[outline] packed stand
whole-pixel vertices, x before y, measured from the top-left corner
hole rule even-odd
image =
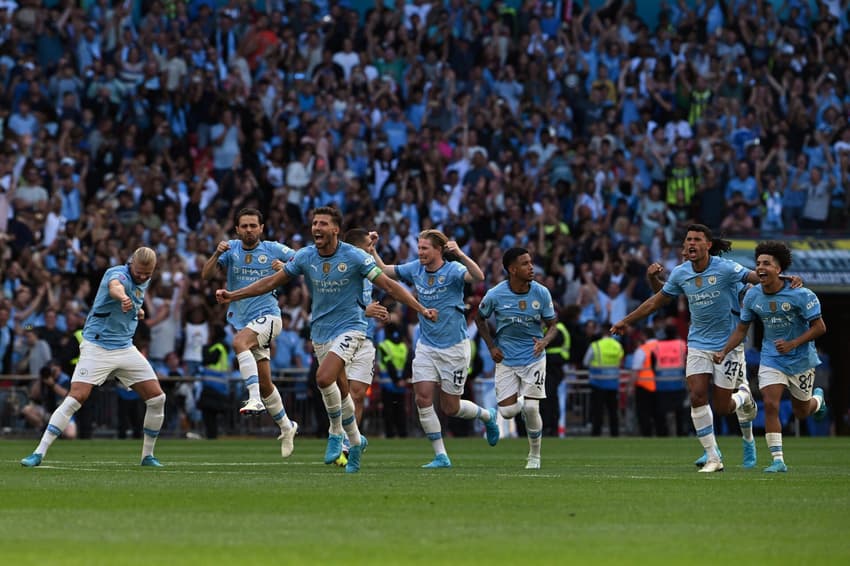
[[[146,354],[163,375],[197,375],[214,343],[227,341],[224,312],[212,295],[223,282],[202,283],[199,271],[218,242],[233,233],[233,213],[250,205],[265,213],[266,237],[297,249],[310,241],[308,212],[316,206],[333,205],[344,211],[346,226],[375,230],[387,264],[416,259],[417,233],[430,227],[442,230],[482,266],[486,280],[469,291],[472,309],[487,289],[504,278],[500,255],[511,245],[531,250],[541,279],[561,306],[576,304],[572,361],[579,365],[583,346],[651,294],[645,268],[657,260],[669,269],[679,263],[683,228],[698,220],[723,235],[847,234],[850,205],[850,44],[847,2],[785,2],[777,12],[772,2],[672,2],[643,22],[633,2],[608,2],[596,11],[579,2],[420,0],[410,2],[154,1],[37,2],[0,2],[0,135],[0,279],[0,374],[37,374],[53,359],[70,375],[73,345],[103,272],[141,244],[155,248],[160,259],[144,322]],[[305,285],[293,283],[280,294],[287,327],[276,347],[272,367],[309,367],[313,359],[306,342],[309,305]],[[687,329],[682,306],[655,318],[659,331],[672,325]],[[187,419],[197,419],[194,390],[174,385]],[[394,318],[413,334],[415,318],[399,311]],[[492,372],[492,360],[478,360],[476,372]]]

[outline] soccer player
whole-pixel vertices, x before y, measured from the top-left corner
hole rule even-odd
[[[471,355],[463,297],[464,283],[481,282],[485,277],[479,266],[460,249],[456,242],[450,241],[441,231],[430,229],[420,232],[418,242],[418,259],[401,265],[385,265],[377,253],[373,255],[379,267],[390,277],[415,286],[419,300],[427,306],[440,311],[439,321],[420,316],[420,335],[415,348],[415,356],[412,363],[412,379],[415,400],[421,425],[432,445],[436,457],[424,468],[450,468],[451,464],[443,441],[440,421],[432,403],[436,387],[440,385],[440,408],[445,415],[469,420],[478,419],[484,421],[488,443],[494,447],[500,438],[495,408],[485,409],[470,401],[461,399],[470,365]],[[445,261],[444,253],[452,253],[461,261]],[[376,241],[378,235],[372,231],[371,236]]]
[[[356,473],[360,468],[362,451],[368,442],[361,435],[354,415],[354,404],[350,395],[342,396],[336,380],[345,378],[343,369],[350,364],[366,339],[366,324],[362,306],[364,278],[390,293],[392,297],[415,310],[428,320],[437,320],[437,311],[423,306],[403,287],[386,276],[369,255],[357,248],[338,239],[343,215],[336,209],[331,207],[314,208],[311,227],[314,243],[299,250],[283,269],[240,289],[229,291],[221,288],[215,292],[218,302],[226,303],[264,294],[302,274],[308,282],[311,290],[311,337],[319,363],[316,376],[330,422],[330,432],[324,460],[326,464],[333,464],[342,453],[343,439],[347,434],[351,447],[345,472]]]
[[[802,420],[812,415],[821,420],[827,411],[822,388],[814,388],[815,369],[820,363],[814,341],[826,332],[818,297],[806,287],[794,288],[778,276],[792,264],[791,251],[783,242],[761,242],[755,249],[756,273],[762,283],[749,290],[745,296],[739,324],[722,349],[714,356],[716,363],[742,342],[753,319],[759,317],[765,326],[758,377],[765,413],[765,437],[773,462],[763,470],[769,473],[783,473],[788,470],[784,461],[779,406],[784,390],[790,391],[794,416]]]
[[[508,273],[508,279],[501,282],[487,292],[480,303],[476,319],[476,325],[495,362],[495,386],[499,412],[506,420],[521,414],[525,421],[529,447],[526,469],[539,469],[541,461],[541,445],[543,424],[539,406],[541,400],[546,398],[546,348],[558,333],[557,320],[549,290],[534,280],[534,267],[529,251],[517,247],[508,249],[503,256],[503,266]],[[486,319],[495,314],[496,331],[495,340]],[[546,333],[541,329],[546,325]]]
[[[755,416],[748,407],[742,406],[735,411],[742,437],[743,453],[742,467],[747,468],[752,468],[756,466],[757,452],[753,434],[753,420]],[[746,372],[746,365],[743,347],[737,349],[729,355],[735,358],[734,362],[730,363],[729,367],[736,363],[738,379],[732,385],[736,389],[743,383],[749,384]],[[654,293],[658,293],[663,287],[665,281],[661,280],[660,276],[664,268],[660,263],[653,263],[647,267],[647,279]],[[739,305],[745,291],[750,287],[751,283],[738,283],[733,287],[729,287],[729,292],[733,294],[732,301]],[[703,467],[708,459],[708,452],[704,450],[701,456],[693,463],[699,468]],[[687,246],[682,247],[682,258],[685,263],[689,261],[688,256]],[[737,317],[741,308],[735,308],[733,314]],[[670,395],[671,392],[665,391],[664,396],[668,398],[676,394]],[[674,387],[673,382],[669,382],[664,387]],[[677,428],[679,418],[677,415]]]
[[[686,295],[691,316],[686,373],[691,403],[691,417],[698,437],[707,455],[706,463],[699,471],[708,473],[722,471],[724,467],[714,434],[712,410],[708,400],[709,383],[714,379],[714,408],[722,415],[741,409],[747,421],[751,422],[755,418],[757,409],[746,380],[740,381],[745,369],[742,347],[732,351],[718,364],[714,359],[714,353],[720,350],[737,323],[738,304],[737,295],[739,283],[758,283],[758,278],[755,273],[732,261],[721,258],[720,254],[731,249],[731,243],[723,239],[715,238],[709,228],[699,223],[688,226],[684,247],[687,261],[674,268],[661,290],[611,327],[611,334],[624,334],[627,326],[644,318],[682,294]],[[755,442],[745,442],[745,466],[755,466]]]
[[[237,332],[233,339],[233,347],[236,354],[240,373],[248,391],[249,398],[240,409],[241,414],[255,415],[268,411],[280,428],[281,456],[286,459],[293,451],[298,425],[287,417],[281,395],[271,379],[270,345],[282,330],[281,312],[278,304],[276,288],[262,295],[230,303],[227,318]],[[226,273],[227,289],[240,289],[281,269],[296,254],[293,250],[278,242],[260,240],[264,230],[263,215],[258,209],[244,208],[237,213],[235,219],[237,239],[219,242],[215,251],[203,266],[202,277],[207,280],[215,276],[218,268]]]
[[[41,464],[50,446],[61,434],[73,416],[87,400],[94,386],[102,385],[110,375],[114,375],[121,384],[135,391],[145,401],[146,409],[143,424],[144,433],[141,466],[162,467],[153,453],[155,444],[164,420],[165,397],[153,368],[133,344],[132,340],[139,320],[144,318],[143,303],[144,295],[156,266],[156,253],[149,247],[139,247],[133,254],[128,264],[109,268],[102,278],[92,307],[84,326],[79,359],[72,377],[70,391],[61,404],[52,415],[38,446],[34,452],[20,461],[23,466],[34,467]]]
[[[366,318],[367,327],[366,332],[366,339],[355,355],[350,365],[346,367],[347,380],[341,380],[341,387],[347,382],[350,394],[355,406],[355,414],[357,422],[361,422],[362,415],[366,393],[374,378],[374,367],[376,352],[374,343],[376,320],[388,321],[389,314],[386,308],[379,302],[372,299],[373,284],[368,280],[363,280],[363,295],[359,303]],[[345,242],[359,248],[371,256],[374,249],[374,243],[371,239],[368,231],[358,228],[348,230],[345,235]],[[347,392],[343,390],[341,395],[345,396]]]

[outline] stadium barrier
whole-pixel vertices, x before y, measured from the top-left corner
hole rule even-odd
[[[206,376],[159,377],[168,395],[166,421],[162,435],[166,437],[200,437],[203,433],[198,410],[189,415],[190,430],[182,429],[177,415],[182,411],[176,406],[176,391],[180,384],[190,384],[197,398],[203,380],[229,383],[231,409],[220,417],[221,434],[232,436],[272,435],[278,429],[268,414],[257,417],[239,417],[238,409],[246,396],[241,378],[236,374],[226,378]],[[320,395],[310,381],[309,368],[287,368],[274,371],[273,379],[282,396],[288,415],[301,425],[302,434],[321,436],[326,435],[327,423]],[[561,415],[560,436],[582,436],[590,434],[590,389],[587,370],[565,369],[565,377],[559,388]],[[28,403],[28,392],[33,380],[39,379],[38,375],[0,375],[0,429],[3,435],[36,436],[40,433],[27,425],[19,411]],[[110,379],[103,387],[96,388],[87,404],[91,414],[93,437],[108,438],[117,436],[118,410],[118,383]],[[624,369],[620,375],[620,434],[629,435],[637,434],[633,389],[633,371]],[[366,398],[361,428],[366,434],[379,435],[383,433],[382,408],[379,385],[375,380]],[[494,379],[475,375],[468,380],[468,396],[483,406],[495,406]],[[422,435],[410,389],[407,402],[409,435]],[[800,424],[786,411],[782,425],[791,427],[790,433],[800,434]],[[503,431],[508,437],[517,434],[515,423],[504,423]],[[444,422],[444,430],[452,434],[451,422]],[[480,423],[475,423],[472,433],[480,432]]]

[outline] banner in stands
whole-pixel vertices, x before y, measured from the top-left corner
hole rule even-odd
[[[850,292],[850,239],[807,238],[782,240],[792,248],[792,264],[788,272],[802,277],[806,287],[818,292]],[[754,249],[760,240],[742,239],[732,239],[732,252],[724,254],[724,257],[734,260],[751,269],[755,267]]]

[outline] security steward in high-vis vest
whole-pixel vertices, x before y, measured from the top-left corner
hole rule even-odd
[[[406,398],[407,388],[405,384],[406,370],[408,365],[409,349],[403,338],[400,330],[396,325],[390,324],[385,329],[386,338],[377,345],[377,353],[382,401],[385,433],[387,438],[397,437],[408,437],[407,422]]]
[[[229,389],[230,366],[229,353],[224,341],[225,335],[224,328],[217,324],[212,330],[212,341],[203,351],[203,365],[200,370],[202,381],[202,388],[198,404],[201,410],[207,439],[215,439],[218,435],[218,416],[227,412],[230,408],[231,403]]]
[[[635,410],[638,423],[638,429],[641,436],[652,437],[654,432],[661,436],[662,425],[665,432],[662,436],[666,436],[666,423],[662,424],[663,416],[658,414],[657,407],[657,394],[655,374],[655,350],[657,342],[654,337],[654,333],[651,328],[645,330],[643,340],[633,353],[631,367],[633,371],[635,406]]]
[[[590,344],[583,361],[589,372],[589,382],[591,389],[591,419],[593,436],[601,436],[603,414],[607,409],[610,433],[613,438],[619,435],[619,424],[618,403],[619,383],[624,354],[623,347],[617,339],[607,335],[602,335]]]
[[[558,394],[558,388],[564,377],[564,365],[570,361],[571,336],[563,318],[563,309],[559,315],[559,322],[555,325],[558,332],[546,350],[546,398],[540,401],[540,411],[543,423],[543,436],[558,436],[558,429],[560,417],[560,406]]]
[[[665,328],[665,339],[656,342],[655,351],[655,365],[657,414],[661,415],[660,421],[663,422],[663,429],[658,425],[658,436],[667,436],[666,416],[672,412],[675,416],[676,436],[688,436],[690,429],[690,412],[686,402],[686,377],[687,343],[679,337],[677,329],[673,326]]]

